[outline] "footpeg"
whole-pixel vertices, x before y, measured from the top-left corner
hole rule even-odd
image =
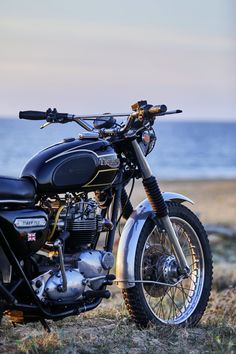
[[[83,298],[86,300],[92,298],[104,298],[109,299],[111,295],[111,292],[108,290],[99,290],[95,291],[89,290],[84,293]]]
[[[116,276],[113,274],[108,274],[104,280],[104,283],[102,284],[107,285],[112,285],[114,280],[116,279]]]

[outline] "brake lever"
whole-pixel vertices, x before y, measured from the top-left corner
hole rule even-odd
[[[124,136],[126,139],[134,138],[138,137],[138,133],[143,130],[147,129],[146,125],[143,126],[137,129],[130,129],[126,134],[125,132]]]
[[[45,128],[49,125],[53,123],[50,122],[48,122],[44,123],[41,127],[40,125],[40,129],[44,129]]]

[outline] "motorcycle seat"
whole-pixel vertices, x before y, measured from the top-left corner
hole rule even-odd
[[[24,178],[17,178],[2,176],[0,176],[0,205],[3,204],[30,204],[34,203],[36,192],[35,187],[32,181],[28,179]]]

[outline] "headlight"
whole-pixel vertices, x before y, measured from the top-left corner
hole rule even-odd
[[[145,156],[147,156],[153,149],[155,145],[156,141],[156,136],[154,131],[153,128],[148,129],[144,130],[142,134],[140,143],[139,143],[142,150]]]

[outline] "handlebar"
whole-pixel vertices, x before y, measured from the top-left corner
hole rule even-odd
[[[56,109],[49,109],[45,112],[37,111],[23,111],[19,112],[19,119],[36,120],[46,120],[46,123],[40,128],[42,128],[52,123],[65,123],[73,121],[77,123],[87,131],[94,131],[94,127],[87,123],[86,120],[93,120],[96,118],[115,117],[122,117],[127,116],[128,118],[125,124],[121,128],[101,129],[99,130],[100,136],[114,136],[123,134],[129,131],[129,129],[133,127],[133,122],[139,120],[140,122],[144,122],[143,125],[148,123],[152,125],[154,122],[154,117],[172,114],[181,113],[181,110],[167,111],[167,106],[163,104],[154,106],[148,105],[146,101],[139,101],[131,107],[135,111],[131,113],[124,113],[108,114],[93,115],[81,116],[73,115],[65,113],[58,113]]]

